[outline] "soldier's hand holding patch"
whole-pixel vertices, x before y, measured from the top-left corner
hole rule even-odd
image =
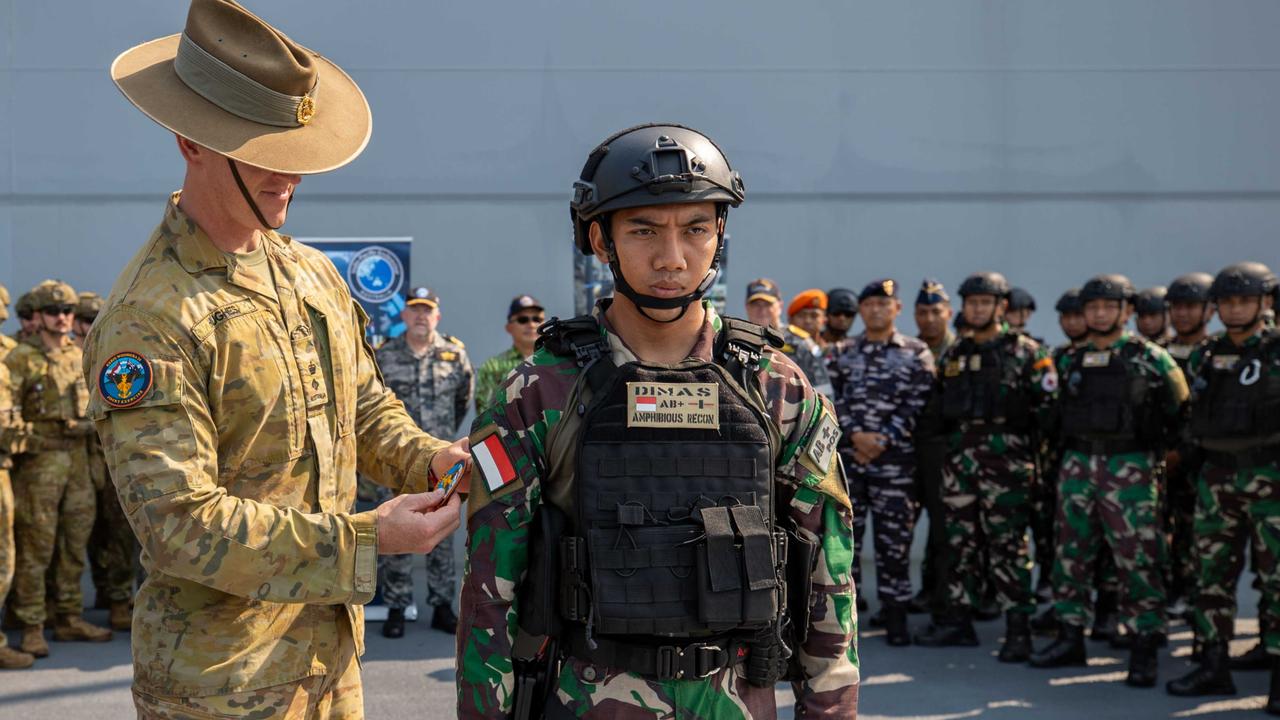
[[[460,497],[455,493],[443,504],[444,493],[437,491],[400,495],[380,505],[377,510],[378,553],[382,555],[412,553],[428,553],[446,537],[452,534],[460,524]]]

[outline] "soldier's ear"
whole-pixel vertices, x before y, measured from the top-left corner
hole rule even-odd
[[[609,253],[606,247],[605,236],[600,224],[599,220],[594,220],[589,223],[589,240],[593,253],[598,260],[605,264],[609,264]]]

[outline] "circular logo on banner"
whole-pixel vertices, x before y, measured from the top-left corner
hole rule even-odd
[[[122,352],[113,356],[104,363],[99,378],[99,388],[101,396],[108,405],[115,408],[127,408],[135,405],[143,399],[151,389],[153,381],[153,371],[150,362],[139,354],[132,352]]]
[[[348,270],[349,283],[358,299],[371,303],[380,303],[389,299],[399,291],[404,275],[403,265],[396,255],[384,247],[375,245],[361,250],[352,258]]]

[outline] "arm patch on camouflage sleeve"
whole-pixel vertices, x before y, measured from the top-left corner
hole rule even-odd
[[[810,477],[818,479],[816,483],[810,482],[805,483],[821,493],[836,500],[846,507],[851,507],[851,502],[848,496],[842,465],[837,458],[836,449],[841,433],[839,425],[834,416],[823,406],[822,414],[810,431],[808,438],[797,457],[800,466],[810,473]]]
[[[472,432],[469,439],[473,465],[469,498],[469,515],[493,501],[503,499],[525,486],[517,468],[518,464],[512,455],[497,424],[491,423]]]

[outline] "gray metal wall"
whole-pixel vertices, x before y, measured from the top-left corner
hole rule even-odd
[[[566,191],[590,148],[612,130],[641,121],[667,118],[705,129],[721,143],[746,179],[749,200],[732,218],[731,306],[740,312],[740,288],[751,276],[770,274],[789,292],[893,276],[912,290],[926,274],[952,285],[973,268],[998,267],[1050,304],[1059,291],[1098,271],[1124,270],[1143,286],[1246,257],[1280,265],[1274,231],[1280,223],[1280,42],[1280,2],[1162,0],[823,2],[518,2],[260,0],[250,3],[260,14],[343,65],[365,89],[375,111],[374,139],[360,160],[338,173],[304,181],[287,230],[303,236],[408,235],[416,239],[411,279],[437,287],[445,300],[444,330],[460,335],[479,359],[504,347],[504,306],[516,292],[532,292],[561,314],[572,310]],[[106,74],[112,58],[127,46],[181,29],[186,4],[177,0],[132,0],[124,3],[0,0],[0,270],[0,281],[15,290],[55,274],[84,289],[107,290],[120,267],[159,219],[164,197],[181,182],[182,168],[172,140],[119,96]],[[1056,337],[1051,313],[1043,312],[1032,327]]]

